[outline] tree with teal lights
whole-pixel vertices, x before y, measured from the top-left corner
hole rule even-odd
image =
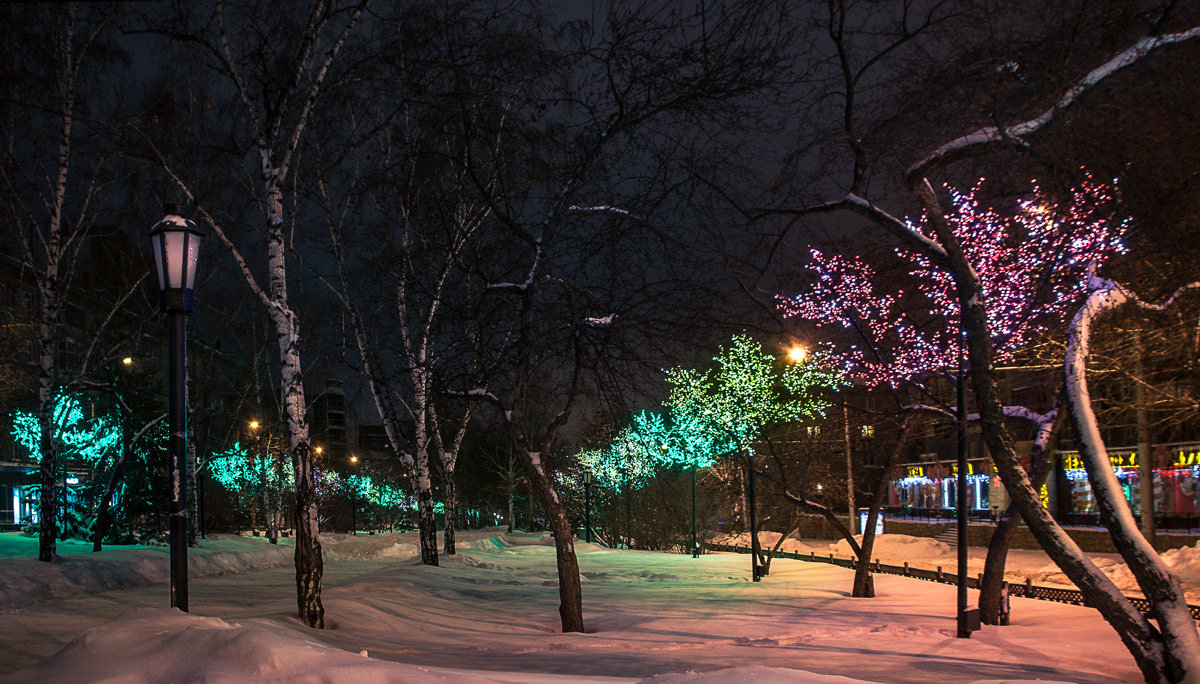
[[[211,478],[223,488],[238,497],[240,508],[250,510],[251,529],[257,529],[256,513],[262,515],[263,523],[270,541],[276,544],[278,531],[282,523],[285,500],[294,493],[294,477],[292,461],[281,450],[277,451],[270,448],[272,441],[268,435],[267,439],[255,439],[249,447],[236,441],[230,448],[212,455],[208,461],[208,467]]]
[[[50,438],[57,444],[56,482],[66,483],[67,495],[57,497],[56,534],[57,539],[92,536],[94,549],[99,551],[113,518],[129,520],[131,513],[152,509],[154,486],[150,480],[148,464],[155,449],[160,449],[165,435],[160,424],[161,416],[148,421],[135,431],[127,428],[129,408],[121,402],[59,390],[51,406]],[[20,410],[13,412],[11,433],[15,441],[34,456],[42,452],[42,430],[36,415]],[[22,487],[22,494],[28,499],[40,499],[40,483]],[[131,469],[125,466],[131,456],[144,467]]]

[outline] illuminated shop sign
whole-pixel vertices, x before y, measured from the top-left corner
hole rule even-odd
[[[1165,450],[1168,457],[1166,463],[1159,463],[1156,467],[1186,467],[1200,465],[1200,444],[1185,444],[1183,445],[1166,445],[1155,448],[1156,453],[1160,449]],[[1110,465],[1115,468],[1137,468],[1140,464],[1137,452],[1133,449],[1118,449],[1108,451]],[[1077,451],[1062,451],[1064,470],[1083,470],[1085,466]]]

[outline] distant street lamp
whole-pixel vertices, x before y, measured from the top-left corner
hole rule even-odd
[[[352,518],[352,533],[355,537],[357,535],[356,526],[356,507],[357,499],[355,490],[353,486],[350,487],[350,498]],[[353,466],[357,466],[358,460],[357,455],[351,455],[349,461]]]
[[[160,288],[160,306],[167,313],[168,331],[168,367],[169,483],[169,529],[171,592],[171,606],[188,612],[186,469],[187,439],[186,391],[186,316],[194,307],[194,286],[202,236],[195,223],[181,216],[177,205],[167,204],[164,208],[164,215],[149,232]]]
[[[583,472],[583,480],[585,491],[585,542],[592,543],[592,536],[590,520],[590,491],[594,476],[590,471]]]

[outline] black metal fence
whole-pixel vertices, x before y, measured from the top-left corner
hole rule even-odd
[[[1034,585],[1028,578],[1024,584],[1008,584],[1009,596],[1052,601],[1083,606],[1087,605],[1083,593],[1078,590]],[[947,584],[957,584],[957,573],[945,572],[940,568],[933,570],[911,567],[906,563],[901,566],[882,564],[877,560],[871,564],[874,573],[897,575]],[[836,557],[831,553],[826,555],[784,551],[775,552],[775,557],[830,564],[851,569],[856,566],[856,559]],[[707,543],[704,547],[711,550],[747,554],[751,552],[751,548],[730,545]],[[1125,597],[1143,614],[1149,614],[1150,604],[1147,599],[1136,597]],[[980,576],[968,576],[968,588],[979,589],[981,582]],[[1200,620],[1200,606],[1188,605],[1193,619]]]

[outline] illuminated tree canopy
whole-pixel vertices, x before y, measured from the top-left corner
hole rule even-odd
[[[841,376],[823,355],[811,355],[800,363],[783,363],[765,352],[760,343],[745,335],[736,335],[728,348],[722,348],[714,358],[715,366],[707,370],[675,368],[667,372],[667,380],[672,385],[666,404],[671,414],[681,459],[696,459],[706,452],[710,458],[731,451],[749,451],[764,429],[772,425],[821,415],[831,405],[826,395],[844,384]]]
[[[292,465],[290,460],[279,455],[273,457],[260,454],[250,454],[245,446],[235,442],[233,446],[223,452],[215,453],[209,461],[209,468],[212,478],[228,491],[235,492],[257,491],[261,489],[276,492],[289,491],[293,485]]]
[[[666,376],[672,387],[666,404],[667,414],[642,411],[605,447],[582,452],[578,457],[581,467],[590,471],[601,486],[618,491],[643,484],[660,467],[707,468],[721,455],[749,450],[767,426],[819,415],[830,405],[825,395],[843,382],[823,356],[810,357],[806,362],[784,364],[764,352],[761,344],[746,335],[738,335],[714,357],[715,366],[711,370],[671,369]]]
[[[988,324],[998,358],[1009,358],[1048,326],[1062,321],[1085,294],[1088,272],[1125,250],[1122,240],[1128,222],[1114,219],[1114,200],[1109,187],[1088,177],[1062,204],[1051,201],[1035,183],[1032,197],[1019,203],[1017,211],[1010,215],[982,206],[977,198],[983,180],[967,193],[950,188],[951,208],[946,217],[979,279],[988,304]],[[848,377],[873,387],[886,383],[894,387],[934,371],[954,368],[960,351],[958,326],[959,308],[952,274],[912,251],[897,249],[916,282],[916,298],[901,291],[879,293],[873,268],[857,257],[842,258],[813,249],[808,268],[816,277],[808,289],[790,298],[781,298],[779,306],[786,316],[802,318],[821,326],[832,321],[856,332],[866,348],[851,344],[830,354]],[[937,240],[926,216],[918,222],[908,221],[913,232]]]
[[[67,457],[82,460],[95,469],[103,468],[119,451],[121,442],[121,431],[119,418],[108,414],[98,414],[91,418],[85,416],[83,401],[79,395],[70,393],[59,393],[55,399],[51,418],[55,437],[61,452]],[[12,434],[15,440],[33,454],[41,454],[40,431],[36,415],[18,410],[13,413]]]

